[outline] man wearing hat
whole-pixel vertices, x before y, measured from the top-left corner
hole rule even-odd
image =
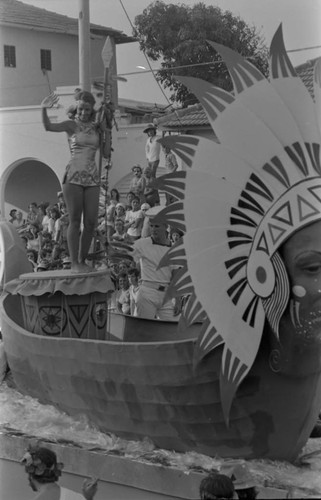
[[[156,131],[156,126],[151,123],[142,131],[148,135],[145,147],[145,151],[148,164],[151,168],[152,172],[152,177],[156,177],[156,171],[159,164],[160,159],[161,145],[157,142]]]
[[[160,261],[170,248],[171,244],[167,234],[167,223],[155,219],[155,217],[163,207],[153,207],[145,213],[150,218],[151,237],[141,238],[134,242],[133,249],[133,258],[140,265],[141,279],[140,287],[136,297],[136,313],[138,317],[153,319],[155,318],[170,321],[174,321],[176,315],[180,312],[179,307],[180,301],[173,300],[166,297],[166,293],[177,266],[166,266],[158,268]]]

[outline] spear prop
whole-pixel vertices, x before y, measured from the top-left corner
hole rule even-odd
[[[103,47],[101,55],[104,67],[103,97],[102,105],[100,112],[99,121],[101,125],[100,144],[99,167],[99,174],[101,178],[102,164],[103,157],[107,160],[106,177],[106,183],[108,183],[108,168],[110,164],[112,147],[111,149],[111,134],[114,118],[114,106],[112,102],[111,87],[109,75],[109,70],[114,53],[112,43],[110,37],[108,36]]]

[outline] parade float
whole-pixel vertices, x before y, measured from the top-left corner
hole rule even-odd
[[[269,81],[248,61],[229,49],[210,42],[227,63],[234,86],[233,95],[206,82],[191,78],[179,78],[201,102],[220,143],[193,136],[178,136],[161,139],[191,168],[156,179],[159,187],[179,199],[159,214],[158,218],[183,230],[186,235],[171,248],[161,265],[173,264],[181,267],[171,287],[171,294],[190,296],[176,330],[173,324],[123,317],[121,326],[108,314],[107,299],[111,284],[107,271],[88,275],[17,273],[16,278],[5,284],[1,304],[2,333],[8,362],[15,382],[20,391],[73,415],[84,415],[101,430],[131,440],[151,439],[157,447],[183,452],[194,451],[211,456],[294,460],[310,436],[321,407],[321,170],[320,157],[320,63],[315,70],[315,103],[294,70],[285,50],[281,27],[272,40],[270,52],[270,76]],[[1,223],[1,251],[9,262],[12,255],[6,251],[7,223]]]

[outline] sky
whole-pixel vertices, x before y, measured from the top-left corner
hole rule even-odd
[[[317,57],[321,57],[321,0],[201,0],[204,4],[217,6],[224,10],[229,10],[235,15],[239,16],[250,25],[254,25],[260,33],[268,46],[278,26],[282,21],[285,44],[288,51],[300,49],[299,51],[289,53],[290,59],[295,66]],[[139,75],[126,75],[127,82],[119,82],[119,97],[154,103],[166,104],[168,96],[164,95],[150,73],[145,72],[136,66],[142,66],[147,67],[145,56],[139,49],[138,43],[117,45],[117,58],[118,74],[125,74],[139,71]],[[132,29],[128,18],[134,23],[135,16],[142,13],[145,8],[152,3],[151,0],[89,0],[90,12],[90,22],[120,30],[131,37]],[[21,0],[25,3],[39,7],[78,19],[80,0]],[[166,3],[183,4],[191,6],[198,2],[194,0],[162,0]],[[155,69],[159,67],[158,63],[153,62],[151,66]],[[301,50],[317,46],[317,49]]]

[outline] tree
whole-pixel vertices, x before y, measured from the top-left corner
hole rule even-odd
[[[135,36],[139,38],[140,49],[153,61],[161,61],[162,70],[158,71],[156,75],[158,80],[166,88],[173,92],[170,98],[172,102],[178,102],[185,106],[197,102],[195,96],[189,93],[188,89],[177,81],[172,75],[194,76],[210,82],[228,91],[232,91],[232,83],[225,65],[219,55],[206,41],[210,40],[225,45],[238,52],[244,57],[250,58],[252,63],[266,76],[268,72],[268,51],[262,38],[254,26],[250,27],[240,17],[236,17],[230,11],[222,11],[219,7],[207,6],[203,3],[198,3],[191,7],[181,4],[167,4],[160,0],[152,3],[139,15],[135,19]],[[185,68],[170,70],[178,66],[190,66]],[[212,62],[213,64],[202,64]]]

